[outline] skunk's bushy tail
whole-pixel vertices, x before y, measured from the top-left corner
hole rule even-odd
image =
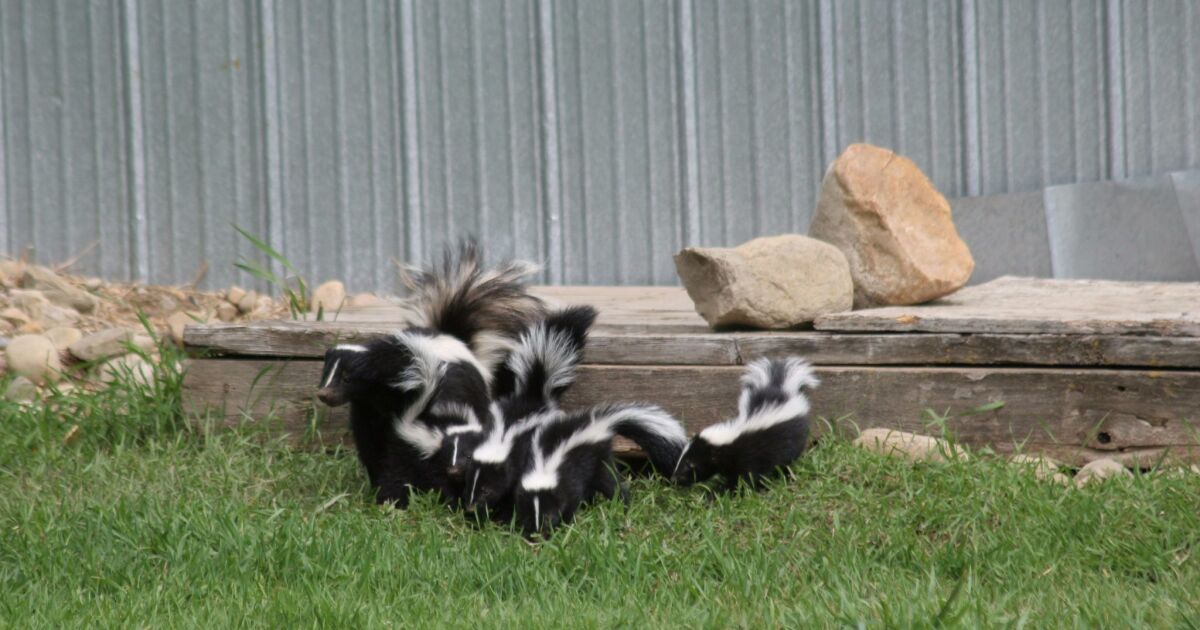
[[[687,441],[686,433],[681,423],[662,408],[654,405],[644,405],[626,404],[597,408],[594,413],[595,421],[611,423],[613,433],[631,440],[645,452],[653,466],[660,474],[669,476],[678,461]]]
[[[455,248],[447,250],[440,266],[425,269],[406,267],[401,269],[401,278],[413,293],[417,323],[454,337],[467,344],[483,366],[491,371],[501,362],[523,330],[544,313],[544,305],[540,299],[528,293],[523,280],[537,270],[534,264],[521,261],[509,261],[489,270],[483,267],[481,251],[475,239],[464,239]]]
[[[554,312],[525,331],[507,359],[506,368],[511,372],[513,380],[513,393],[518,396],[534,397],[543,401],[557,400],[568,386],[574,382],[576,367],[581,360],[588,332],[597,316],[596,310],[590,306],[576,306]]]
[[[782,359],[761,358],[749,363],[741,380],[744,387],[754,390],[778,389],[789,396],[800,395],[817,387],[820,383],[810,363],[798,357],[793,356]]]

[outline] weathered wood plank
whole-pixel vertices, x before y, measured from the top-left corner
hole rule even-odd
[[[593,333],[583,362],[593,364],[648,365],[733,365],[761,356],[802,355],[817,363],[849,365],[1009,365],[1167,367],[1187,368],[1200,367],[1200,338],[1097,335],[893,334],[846,334],[811,332],[704,333],[631,333],[601,327]],[[187,327],[185,338],[189,347],[219,355],[258,357],[321,357],[329,346],[339,342],[361,342],[371,336],[390,332],[393,328],[379,323],[311,322],[260,322],[245,324],[226,324]]]
[[[831,331],[995,333],[1128,334],[1167,336],[1200,336],[1200,283],[1163,283],[1043,279],[1003,277],[984,284],[966,288],[946,297],[925,305],[880,308],[827,315],[817,319],[815,329]]]
[[[1162,455],[1200,458],[1200,372],[1116,370],[866,367],[820,367],[823,384],[813,395],[814,410],[823,417],[840,419],[841,425],[882,426],[926,432],[930,409],[946,415],[945,426],[966,444],[991,446],[1002,453],[1016,449],[1051,453],[1076,465],[1101,457],[1147,460]],[[216,418],[231,422],[265,418],[273,413],[285,429],[298,434],[309,426],[313,392],[321,369],[318,361],[192,360],[185,382],[185,404],[192,413],[211,408]],[[640,400],[659,404],[674,412],[694,431],[735,413],[740,368],[731,366],[583,366],[578,383],[563,402],[572,408],[603,402]],[[334,413],[324,433],[339,439],[345,419],[343,413]],[[971,411],[1001,400],[1004,406],[977,414]]]

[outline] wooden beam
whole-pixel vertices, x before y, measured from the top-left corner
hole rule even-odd
[[[1077,465],[1105,456],[1148,463],[1165,453],[1172,457],[1200,459],[1200,372],[1180,371],[1039,369],[1029,368],[940,368],[836,366],[817,370],[824,382],[813,395],[814,413],[833,419],[839,428],[880,426],[920,432],[943,426],[964,443],[1007,452],[1017,449],[1048,453]],[[314,360],[267,361],[259,360],[205,359],[191,361],[184,385],[185,407],[190,413],[208,413],[219,422],[234,423],[274,418],[284,430],[298,435],[312,427],[313,394],[321,366]],[[695,431],[734,414],[741,368],[731,366],[583,366],[579,381],[563,403],[572,408],[604,402],[645,401],[663,405]],[[344,431],[345,413],[338,409],[322,427],[324,435],[340,440]]]
[[[1200,337],[1166,337],[1050,334],[1041,335],[955,334],[839,334],[812,332],[679,333],[675,334],[630,332],[601,327],[591,335],[584,362],[591,364],[637,365],[735,365],[762,356],[800,355],[820,364],[865,365],[1019,365],[1200,368]],[[390,333],[395,327],[374,323],[296,322],[258,322],[245,324],[223,324],[186,327],[184,340],[192,350],[219,356],[320,358],[334,343],[358,343],[377,335]]]

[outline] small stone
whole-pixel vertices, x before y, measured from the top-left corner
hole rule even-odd
[[[50,339],[40,335],[21,335],[11,340],[5,351],[9,370],[14,373],[27,378],[38,385],[57,380],[62,369],[59,353]]]
[[[158,350],[158,345],[155,340],[151,335],[143,333],[133,334],[130,343],[133,347],[142,352],[148,354],[152,354]]]
[[[10,382],[5,392],[5,399],[11,402],[32,401],[38,396],[38,388],[36,384],[29,379],[23,376],[19,376]]]
[[[1123,477],[1133,477],[1132,473],[1123,465],[1115,460],[1109,458],[1105,458],[1090,462],[1080,469],[1076,475],[1074,481],[1076,487],[1081,488],[1091,483],[1118,476]]]
[[[346,292],[343,283],[339,281],[329,281],[320,285],[313,291],[311,303],[311,309],[314,313],[322,310],[326,313],[332,313],[341,309],[346,298]]]
[[[183,339],[184,328],[189,325],[197,324],[198,320],[203,321],[204,319],[201,313],[191,313],[179,311],[166,318],[166,323],[168,327],[171,339],[178,345],[182,347],[184,342]]]
[[[83,283],[83,284],[86,289],[94,291],[102,287],[105,283],[99,278],[86,278]]]
[[[24,273],[26,264],[18,260],[0,260],[0,282],[16,282]]]
[[[44,326],[39,322],[29,322],[18,327],[18,332],[22,334],[41,334],[44,330]]]
[[[240,313],[250,313],[255,307],[258,300],[258,294],[253,291],[248,291],[242,296],[240,300],[235,303]]]
[[[937,438],[884,428],[872,428],[863,431],[854,441],[855,444],[869,451],[913,461],[943,462],[952,458],[967,461],[970,457],[963,448]]]
[[[118,357],[106,362],[101,366],[100,375],[101,382],[110,383],[128,378],[132,383],[147,386],[153,383],[155,377],[153,365],[148,362],[140,356],[133,353]]]
[[[128,353],[128,343],[134,338],[134,334],[131,330],[123,328],[111,328],[106,330],[87,335],[69,345],[69,351],[73,356],[82,361],[94,361]]]
[[[698,312],[712,326],[748,326],[774,329],[789,328],[808,323],[821,315],[848,310],[852,307],[854,286],[845,256],[832,245],[800,235],[782,235],[755,239],[734,248],[686,248],[675,255],[675,263],[678,274]]]
[[[238,315],[238,307],[224,300],[217,305],[216,313],[219,320],[223,322],[232,322]]]
[[[44,334],[51,341],[59,352],[66,350],[69,346],[82,338],[84,334],[79,329],[72,327],[57,327],[47,330]]]
[[[1043,481],[1051,481],[1064,484],[1069,483],[1070,478],[1059,472],[1061,464],[1052,458],[1041,456],[1021,454],[1017,454],[1008,459],[1011,464],[1032,472],[1037,479]]]
[[[226,293],[226,299],[231,303],[238,304],[247,293],[247,290],[235,285],[229,288]]]
[[[31,318],[23,311],[14,307],[11,307],[0,310],[0,318],[8,322],[14,326],[18,326],[31,322]]]
[[[372,293],[359,293],[350,298],[348,305],[352,307],[367,307],[379,305],[386,303],[383,299]]]
[[[41,291],[25,289],[13,289],[8,292],[8,305],[19,309],[23,312],[32,320],[40,319],[43,311],[46,307],[52,305]]]
[[[90,313],[97,307],[98,301],[96,297],[83,290],[76,287],[53,271],[45,267],[33,265],[26,268],[21,280],[21,287],[29,289],[37,289],[42,291],[47,299],[56,304],[63,306],[68,306],[82,313]]]
[[[905,305],[921,303],[949,294],[966,284],[974,268],[973,257],[954,226],[949,204],[912,161],[889,150],[866,144],[852,144],[829,167],[822,183],[820,197],[809,230],[809,235],[834,245],[846,255],[855,286],[854,307],[859,308],[883,305]]]
[[[60,306],[52,304],[48,304],[43,310],[39,320],[44,326],[55,327],[68,326],[78,321],[81,317],[79,313],[72,308]]]
[[[0,318],[0,336],[7,336],[12,334],[15,329],[15,326],[11,322],[6,319]]]

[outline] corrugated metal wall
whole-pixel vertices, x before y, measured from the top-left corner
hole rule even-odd
[[[1040,0],[809,1],[653,0],[193,0],[0,0],[0,247],[12,254],[32,245],[40,261],[62,260],[101,240],[79,267],[109,276],[185,282],[207,260],[210,286],[239,280],[231,262],[254,251],[230,227],[234,222],[269,238],[315,280],[342,276],[354,289],[393,288],[390,259],[427,260],[449,239],[468,232],[482,236],[494,256],[520,256],[544,262],[547,281],[571,283],[673,283],[672,252],[686,244],[733,244],[764,233],[806,230],[824,167],[845,144],[864,139],[910,155],[948,196],[986,195],[1200,167],[1200,4],[1188,0],[1044,2]]]

